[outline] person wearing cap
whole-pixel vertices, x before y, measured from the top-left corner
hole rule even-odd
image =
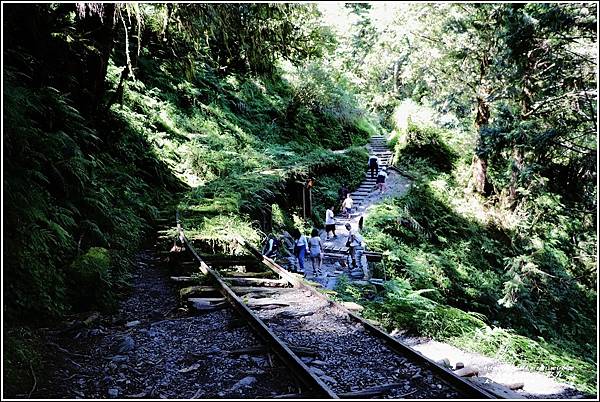
[[[380,194],[382,194],[385,190],[385,182],[387,177],[387,173],[385,168],[383,168],[379,173],[376,180],[376,184]]]

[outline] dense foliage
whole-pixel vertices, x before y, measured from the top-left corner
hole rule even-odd
[[[134,252],[165,197],[188,186],[195,187],[185,203],[204,220],[215,216],[240,213],[255,233],[266,209],[279,202],[288,210],[299,207],[297,200],[284,201],[294,181],[327,172],[322,181],[336,188],[331,190],[317,184],[317,200],[331,199],[341,180],[357,180],[358,173],[350,168],[354,158],[366,158],[365,153],[335,154],[331,150],[364,143],[375,129],[349,93],[316,64],[307,69],[300,62],[309,63],[330,45],[331,37],[318,23],[315,6],[275,5],[158,5],[77,4],[9,5],[5,33],[14,39],[5,50],[5,163],[6,219],[7,295],[9,316],[59,315],[74,308],[109,307],[114,286],[126,282],[127,256]],[[94,292],[82,291],[99,282]],[[277,64],[279,59],[297,64]],[[81,295],[94,296],[81,301]],[[63,69],[70,73],[67,81]]]
[[[369,244],[387,255],[378,275],[397,279],[365,313],[389,326],[439,338],[526,366],[544,369],[591,392],[595,389],[597,276],[596,189],[597,93],[597,4],[408,4],[393,6],[388,3],[332,10],[333,15],[342,15],[354,23],[349,30],[338,24],[336,34],[342,40],[335,53],[349,66],[359,97],[381,116],[381,121],[391,132],[390,145],[396,148],[395,164],[416,180],[406,196],[374,208],[366,218]],[[342,294],[372,300],[372,290],[341,285]]]
[[[363,179],[368,136],[388,131],[395,164],[415,180],[405,197],[388,201],[369,211],[365,236],[371,248],[384,252],[384,262],[375,272],[391,280],[379,294],[372,286],[362,289],[341,280],[338,297],[370,300],[365,314],[387,326],[441,339],[531,368],[541,367],[589,392],[595,388],[597,273],[596,181],[597,135],[597,3],[446,4],[389,2],[352,4],[149,4],[117,3],[11,4],[3,6],[4,66],[3,176],[4,318],[12,337],[5,345],[5,367],[9,362],[15,377],[27,376],[28,363],[37,364],[35,334],[25,327],[78,311],[115,309],[118,294],[126,290],[131,259],[162,210],[169,219],[178,208],[199,248],[207,252],[237,252],[231,241],[238,234],[257,244],[270,229],[322,227],[325,208],[335,202],[341,183],[354,187]],[[302,217],[302,184],[314,176],[312,216]]]

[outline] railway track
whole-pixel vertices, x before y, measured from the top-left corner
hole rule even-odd
[[[214,258],[210,267],[186,237],[177,214],[177,226],[180,239],[190,260],[186,263],[202,271],[209,285],[192,287],[187,303],[202,309],[209,310],[220,303],[228,302],[263,341],[269,351],[273,353],[287,366],[299,385],[296,393],[269,397],[274,398],[325,398],[329,399],[348,398],[488,399],[494,396],[423,356],[319,292],[296,275],[288,272],[242,239],[237,240],[248,252],[252,258],[236,256],[228,265],[223,258],[217,264]],[[186,284],[190,277],[172,277],[176,281]],[[221,297],[214,297],[217,291]]]

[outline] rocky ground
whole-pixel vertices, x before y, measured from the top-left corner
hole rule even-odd
[[[229,308],[190,317],[179,310],[176,289],[169,283],[169,271],[153,250],[147,250],[140,253],[136,262],[136,278],[130,296],[124,300],[118,313],[109,317],[88,313],[69,323],[61,323],[55,328],[46,329],[43,334],[48,347],[44,360],[44,373],[38,373],[38,382],[31,398],[63,398],[157,398],[234,398],[242,396],[246,398],[269,397],[275,394],[297,393],[297,385],[274,356],[263,354],[251,355],[239,350],[261,344],[248,327]]]
[[[349,318],[347,313],[341,309],[334,307],[328,301],[302,289],[294,289],[283,292],[277,298],[277,302],[284,305],[270,306],[270,309],[259,308],[254,311],[274,332],[290,346],[308,348],[313,352],[313,356],[302,358],[313,373],[319,377],[339,395],[350,393],[388,384],[394,384],[394,388],[376,396],[380,398],[450,399],[459,398],[461,394],[447,385],[428,369],[390,350],[384,342],[368,333],[361,324]]]

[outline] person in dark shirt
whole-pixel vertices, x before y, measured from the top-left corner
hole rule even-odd
[[[370,155],[369,158],[368,166],[370,170],[371,179],[372,178],[376,177],[379,173],[380,158],[378,156],[374,155]]]
[[[343,184],[341,188],[338,191],[338,201],[341,202],[344,200],[349,192],[348,188],[346,184]]]

